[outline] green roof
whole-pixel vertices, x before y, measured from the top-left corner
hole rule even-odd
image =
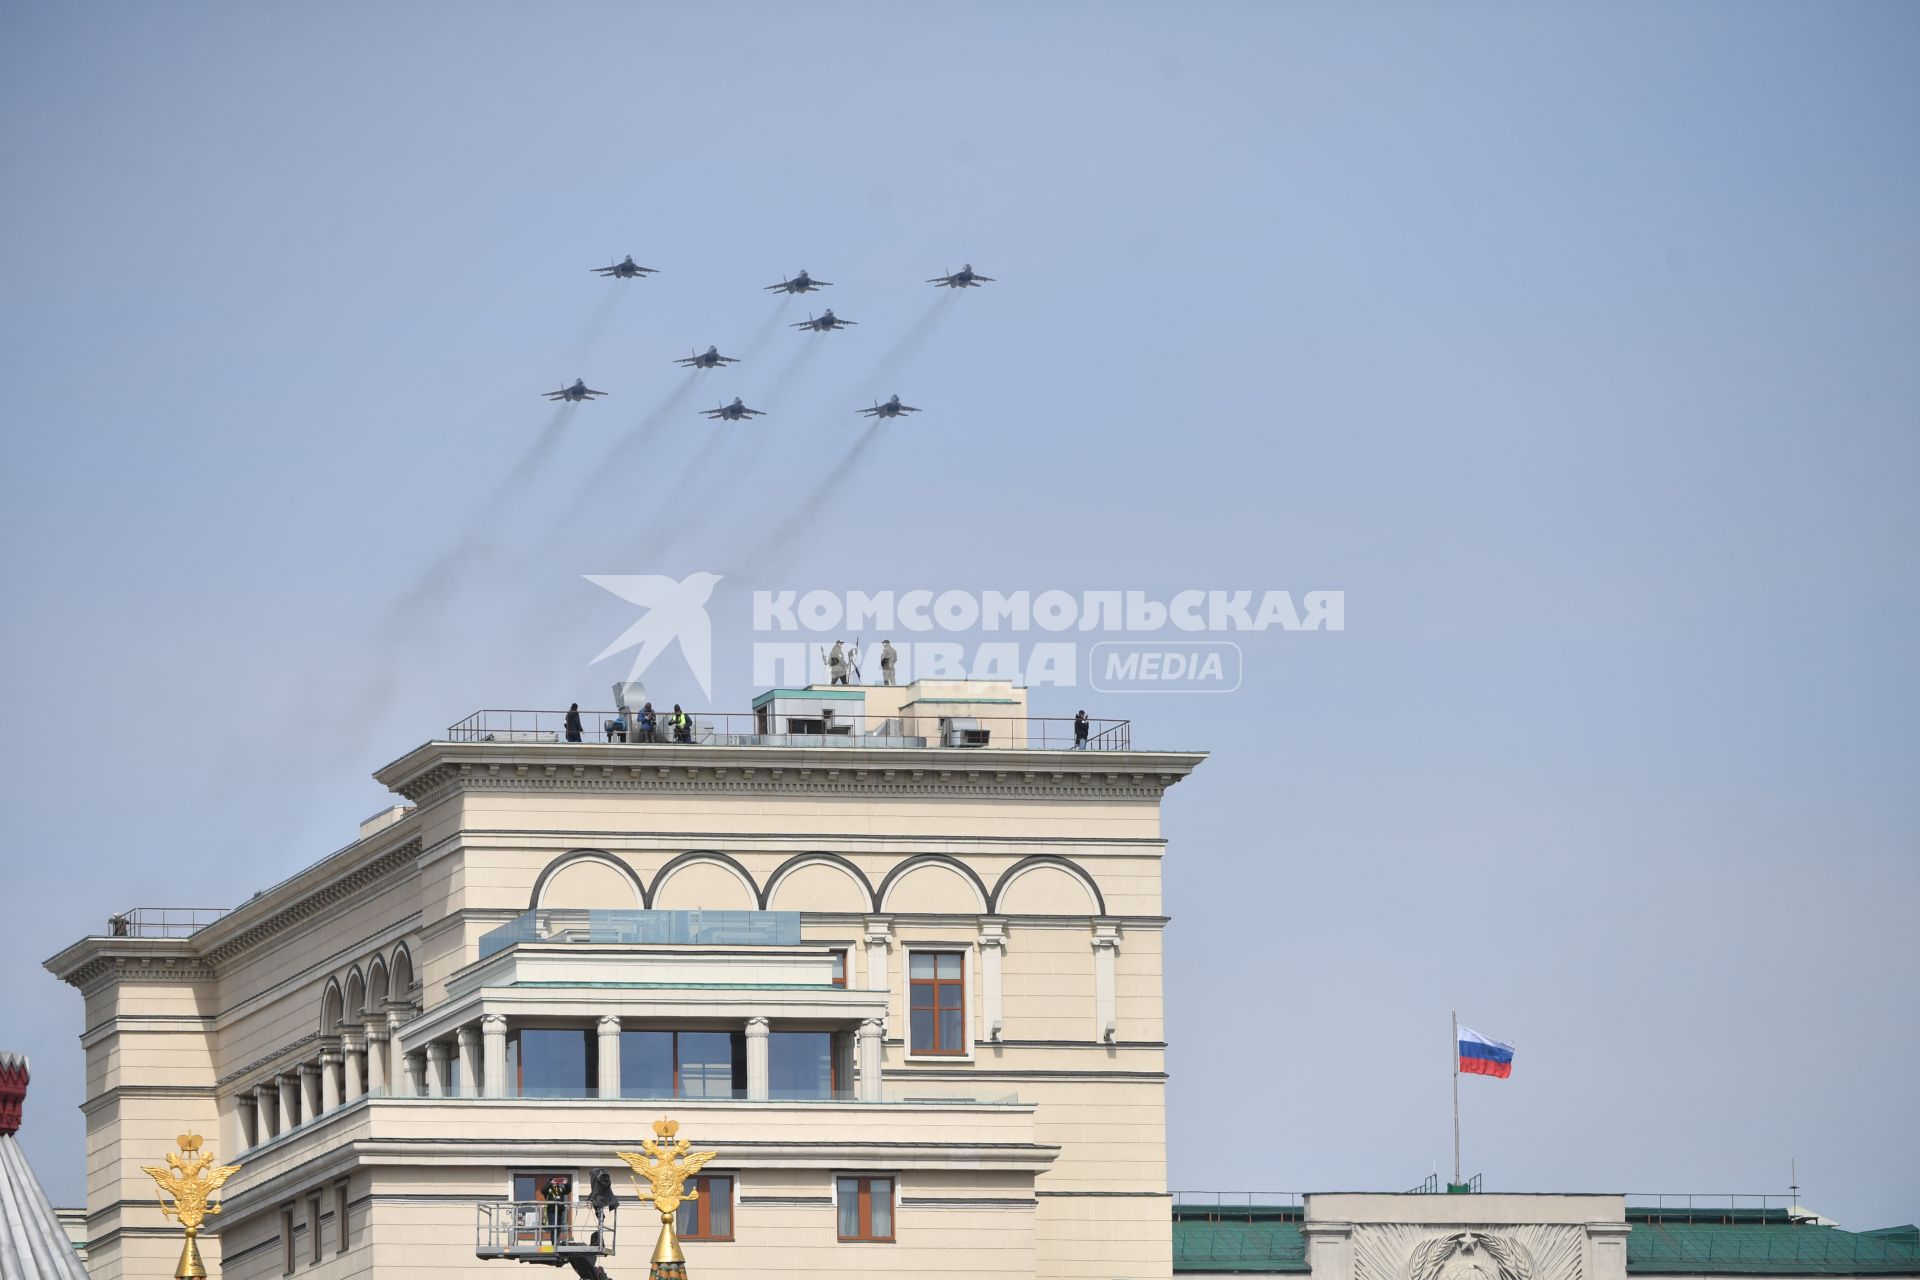
[[[1760,1224],[1688,1223],[1636,1221],[1628,1238],[1628,1268],[1629,1272],[1746,1275],[1910,1275],[1920,1271],[1920,1231],[1853,1232],[1816,1224]]]
[[[1203,1209],[1175,1207],[1173,1229],[1173,1268],[1175,1272],[1308,1273],[1305,1242],[1300,1230],[1302,1210],[1300,1205]]]
[[[1856,1232],[1806,1223],[1789,1223],[1773,1215],[1732,1222],[1663,1221],[1657,1211],[1628,1208],[1627,1271],[1643,1275],[1846,1276],[1920,1275],[1920,1231],[1911,1226]],[[1302,1211],[1298,1206],[1241,1207],[1229,1208],[1175,1208],[1173,1228],[1173,1257],[1175,1273],[1308,1273],[1305,1242],[1300,1230]]]

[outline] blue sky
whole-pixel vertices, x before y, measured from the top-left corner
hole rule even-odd
[[[1477,5],[463,6],[9,6],[0,17],[0,366],[7,388],[4,504],[5,859],[23,915],[0,942],[7,1042],[36,1059],[26,1146],[57,1200],[83,1196],[77,999],[38,963],[126,905],[232,903],[339,846],[384,799],[369,771],[478,707],[598,704],[619,663],[588,664],[634,613],[580,574],[720,571],[717,705],[745,706],[748,589],[1344,590],[1346,631],[1253,636],[1237,694],[1100,700],[1084,690],[1036,690],[1041,711],[1134,717],[1137,743],[1216,753],[1167,803],[1172,1182],[1179,1189],[1410,1187],[1448,1157],[1447,1011],[1520,1047],[1511,1082],[1466,1081],[1467,1166],[1498,1188],[1780,1192],[1796,1159],[1808,1202],[1853,1227],[1920,1216],[1915,777],[1920,361],[1920,11],[1900,4]],[[884,435],[826,500],[802,509],[859,430],[852,409],[897,391],[926,412]],[[686,389],[668,360],[712,342],[755,358]],[[558,426],[537,395],[580,375],[613,393]],[[938,310],[922,279],[966,261],[999,280]],[[770,417],[718,438],[693,412],[738,393]],[[778,328],[817,301],[862,324],[819,341]],[[758,287],[804,266],[837,287],[784,305]],[[611,286],[587,271],[630,251],[660,276]],[[671,659],[648,679],[680,702],[692,678]]]

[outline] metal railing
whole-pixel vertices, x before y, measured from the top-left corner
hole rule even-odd
[[[1664,1221],[1680,1223],[1724,1223],[1737,1219],[1745,1221],[1770,1218],[1785,1222],[1796,1202],[1794,1195],[1775,1193],[1628,1193],[1624,1196],[1630,1221],[1637,1216],[1649,1221]]]
[[[519,1257],[561,1253],[608,1255],[615,1251],[618,1204],[612,1205],[600,1216],[587,1201],[558,1201],[536,1200],[484,1202],[476,1206],[476,1255],[480,1257]]]
[[[1188,1220],[1199,1219],[1222,1221],[1250,1221],[1273,1219],[1298,1219],[1304,1212],[1304,1193],[1273,1191],[1220,1192],[1174,1191],[1172,1195],[1175,1217]]]
[[[188,908],[138,907],[108,917],[107,935],[115,937],[185,938],[228,914],[231,908]]]
[[[580,742],[587,744],[757,746],[868,748],[982,747],[1049,750],[1131,750],[1130,720],[1089,719],[1086,738],[1079,739],[1072,717],[899,715],[884,717],[854,712],[838,720],[754,712],[687,712],[689,725],[676,730],[671,707],[656,710],[650,727],[640,714],[609,710],[581,710]],[[568,741],[565,710],[482,709],[447,728],[448,742],[557,743]]]

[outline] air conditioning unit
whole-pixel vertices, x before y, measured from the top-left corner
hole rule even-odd
[[[941,717],[941,745],[948,747],[978,748],[989,746],[990,730],[981,727],[978,720],[970,718]]]

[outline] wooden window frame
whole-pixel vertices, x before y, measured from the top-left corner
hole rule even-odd
[[[733,1173],[701,1174],[689,1180],[699,1193],[698,1199],[690,1203],[695,1215],[696,1229],[693,1233],[681,1232],[676,1222],[676,1234],[679,1239],[691,1242],[733,1242],[737,1216],[736,1183]],[[728,1208],[727,1220],[729,1229],[726,1235],[711,1234],[711,1208],[713,1201],[713,1183],[724,1183]]]
[[[860,1174],[838,1174],[835,1178],[835,1212],[837,1240],[841,1243],[861,1243],[892,1244],[897,1242],[898,1228],[898,1181],[896,1175]],[[839,1228],[841,1186],[842,1182],[854,1182],[858,1205],[856,1212],[863,1234],[854,1236],[840,1235]],[[873,1183],[886,1182],[890,1224],[893,1232],[885,1237],[872,1234],[872,1215]]]
[[[839,963],[839,977],[832,981],[832,985],[840,989],[847,989],[851,959],[849,947],[832,948],[832,953]]]
[[[968,988],[971,953],[965,949],[928,947],[910,949],[906,958],[907,982],[907,1056],[912,1057],[965,1058],[972,1053]],[[913,1043],[913,1015],[918,1008],[927,1007],[932,1013],[932,1030],[935,1043],[940,1044],[941,1010],[938,997],[941,988],[958,985],[959,989],[960,1041],[954,1047],[920,1048]],[[936,977],[916,980],[912,975],[913,959],[923,955],[933,958]],[[954,956],[960,960],[960,976],[954,979],[938,978],[939,957]],[[930,991],[931,1006],[922,1006],[917,999],[917,991],[923,987]]]

